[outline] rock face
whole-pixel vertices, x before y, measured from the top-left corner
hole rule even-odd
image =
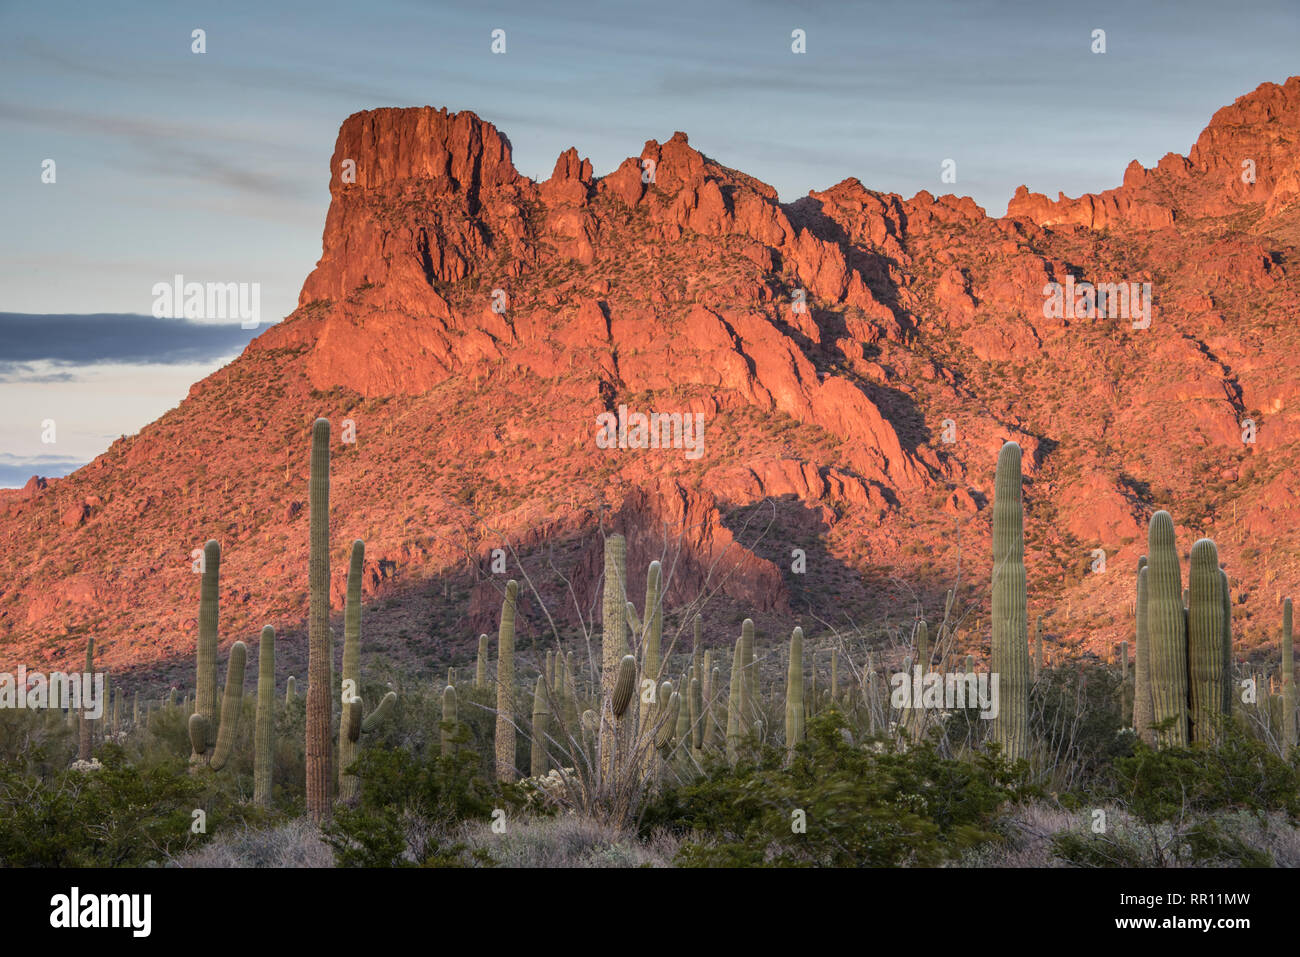
[[[191,552],[212,536],[223,541],[223,641],[275,624],[290,667],[305,647],[307,433],[317,414],[334,421],[332,520],[336,547],[366,539],[367,628],[383,651],[424,669],[473,652],[477,633],[493,629],[505,578],[520,578],[520,642],[589,627],[600,585],[602,529],[627,535],[633,599],[652,558],[667,568],[672,628],[701,610],[709,642],[728,643],[743,616],[784,635],[794,619],[887,630],[920,605],[931,617],[954,584],[973,621],[985,603],[993,464],[1007,438],[1024,449],[1031,612],[1071,608],[1052,617],[1054,633],[1100,650],[1128,635],[1129,576],[1077,574],[1101,548],[1115,571],[1137,561],[1147,515],[1165,507],[1184,523],[1179,540],[1214,536],[1234,584],[1243,639],[1256,640],[1271,627],[1272,597],[1249,557],[1269,549],[1272,588],[1294,588],[1300,505],[1284,479],[1297,471],[1300,376],[1295,370],[1298,78],[1262,87],[1219,111],[1186,158],[1171,153],[1152,171],[1133,163],[1116,189],[1070,201],[1017,191],[1004,218],[993,219],[967,197],[880,194],[852,178],[784,205],[771,187],[698,152],[683,132],[652,140],[603,177],[573,148],[561,153],[548,179],[535,183],[515,170],[508,138],[475,114],[426,108],[367,110],[344,121],[332,159],[322,254],[292,315],[258,337],[238,360],[196,385],[181,405],[75,474],[0,496],[0,648],[21,660],[75,661],[92,626],[109,667],[147,667],[161,682],[181,678],[192,647],[198,588]],[[1149,324],[1046,309],[1045,288],[1062,283],[1150,283]],[[347,563],[336,559],[332,589],[340,609]],[[1255,183],[1239,181],[1244,158],[1255,159]],[[980,635],[961,636],[978,655]]]
[[[1267,83],[1216,112],[1186,157],[1170,152],[1151,170],[1134,161],[1127,166],[1121,187],[1072,199],[1059,192],[1056,202],[1021,185],[1008,205],[1007,216],[1029,219],[1041,226],[1077,225],[1096,230],[1124,226],[1150,230],[1173,226],[1176,220],[1229,215],[1242,207],[1264,204],[1265,218],[1272,218],[1300,200],[1300,77],[1291,77],[1282,85]]]

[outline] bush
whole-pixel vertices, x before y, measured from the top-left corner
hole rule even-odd
[[[332,822],[324,828],[325,841],[333,848],[339,866],[384,867],[453,864],[461,846],[447,844],[445,835],[453,825],[469,818],[488,818],[493,808],[491,787],[478,773],[479,756],[463,748],[454,755],[422,763],[407,750],[380,745],[363,750],[355,765],[360,784],[357,806],[339,808]],[[463,728],[458,738],[468,737]]]
[[[834,710],[809,721],[808,736],[788,768],[781,767],[783,752],[767,748],[756,763],[717,767],[697,782],[663,793],[645,812],[641,826],[649,832],[659,827],[689,839],[676,858],[684,866],[934,866],[953,858],[973,845],[998,839],[989,828],[999,807],[1023,793],[1024,765],[1010,768],[993,757],[978,756],[972,764],[940,757],[931,742],[901,752],[884,743],[850,744],[843,718]],[[807,830],[796,828],[800,810]]]

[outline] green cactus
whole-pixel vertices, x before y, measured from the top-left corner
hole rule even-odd
[[[737,759],[740,741],[743,736],[741,716],[742,688],[744,681],[744,672],[743,639],[737,639],[734,652],[728,697],[725,742],[727,760],[734,765]]]
[[[659,688],[659,705],[654,723],[656,730],[654,743],[657,750],[664,754],[670,751],[674,742],[677,728],[677,721],[681,704],[680,695],[674,690],[671,682],[663,681]]]
[[[1007,441],[1000,452],[996,472],[993,517],[992,628],[992,671],[999,681],[1000,709],[992,724],[992,737],[1001,747],[1002,756],[1012,761],[1029,757],[1029,655],[1027,625],[1026,573],[1024,563],[1023,516],[1021,484],[1021,450],[1018,444]]]
[[[497,779],[503,782],[513,782],[518,778],[515,762],[516,738],[515,713],[515,676],[514,657],[515,627],[518,584],[514,579],[507,583],[502,609],[498,636],[497,705],[495,732],[495,760]]]
[[[484,633],[479,636],[477,657],[476,661],[475,684],[476,688],[485,689],[488,685],[488,635]]]
[[[916,664],[921,667],[923,675],[931,670],[931,655],[928,637],[928,625],[922,617],[916,625]]]
[[[219,637],[219,596],[221,549],[217,540],[208,540],[203,549],[196,671],[195,711],[203,718],[205,733],[209,736],[199,753],[204,753],[214,745],[217,728],[217,656]]]
[[[830,699],[833,708],[836,704],[839,696],[839,654],[838,647],[833,647],[831,657],[830,686]]]
[[[141,713],[140,708],[139,691],[133,692],[132,719],[132,723],[134,727],[139,727],[141,720]]]
[[[285,702],[286,709],[292,705],[296,698],[296,680],[294,676],[289,676],[286,681]]]
[[[1189,611],[1187,645],[1191,738],[1193,742],[1212,743],[1218,739],[1222,731],[1224,694],[1223,613],[1220,571],[1216,546],[1212,540],[1202,538],[1192,547],[1189,571]]]
[[[272,798],[273,770],[275,743],[275,632],[273,626],[268,625],[263,628],[259,645],[259,660],[254,752],[254,803],[269,808]]]
[[[449,685],[443,689],[442,700],[441,756],[446,757],[454,755],[455,747],[453,740],[457,730],[457,693],[453,686]]]
[[[231,648],[224,693],[222,701],[220,723],[217,733],[215,745],[210,754],[208,764],[213,771],[221,771],[226,765],[234,743],[236,731],[242,709],[247,650],[244,642],[236,641]],[[195,739],[194,719],[201,716],[191,716],[191,741]]]
[[[647,571],[645,602],[643,612],[644,623],[636,617],[635,610],[631,603],[627,603],[629,622],[635,633],[642,633],[642,680],[658,683],[662,669],[661,654],[662,625],[661,568],[660,561],[651,561]],[[640,726],[643,730],[651,722],[654,705],[643,695],[640,699],[639,712]],[[653,752],[647,747],[643,761],[647,771],[651,768],[654,758]]]
[[[695,681],[688,689],[692,738],[692,746],[697,751],[703,748],[705,728],[702,720],[704,713],[704,688],[707,681],[707,674],[704,651],[702,645],[702,615],[696,614],[693,624],[694,628],[692,654],[692,666],[694,671]]]
[[[1155,742],[1151,728],[1154,716],[1150,679],[1150,637],[1148,623],[1149,593],[1149,576],[1147,555],[1139,557],[1136,586],[1135,610],[1136,614],[1135,633],[1135,670],[1134,679],[1133,726],[1135,734],[1149,745],[1154,746]]]
[[[785,732],[787,751],[791,757],[795,749],[804,739],[804,703],[803,632],[801,627],[794,627],[791,638],[787,678],[785,714]]]
[[[636,664],[635,657],[631,655],[625,655],[620,661],[610,703],[612,715],[616,719],[622,719],[627,710],[636,686]]]
[[[344,617],[344,643],[342,663],[341,712],[338,752],[338,792],[340,801],[353,802],[358,798],[360,783],[353,770],[360,747],[360,733],[372,731],[381,724],[395,702],[396,694],[389,691],[370,715],[365,715],[361,687],[360,658],[362,603],[362,577],[364,569],[364,542],[355,539],[351,548]]]
[[[78,761],[91,761],[93,728],[91,721],[85,714],[85,702],[79,715],[78,738]],[[87,644],[85,667],[85,674],[93,676],[94,670],[93,662],[94,648],[94,637],[88,637]]]
[[[611,778],[616,767],[615,752],[621,742],[625,749],[631,742],[631,722],[620,722],[607,710],[612,703],[622,661],[628,650],[626,635],[627,615],[626,585],[627,571],[626,540],[622,535],[612,534],[606,537],[604,544],[604,575],[602,605],[601,674],[598,699],[601,704],[599,734],[600,774],[607,779]]]
[[[1150,641],[1149,663],[1154,725],[1170,722],[1170,727],[1158,736],[1158,745],[1183,747],[1188,744],[1188,707],[1187,611],[1184,606],[1180,567],[1172,518],[1168,512],[1161,510],[1153,514],[1149,523],[1148,562],[1147,630]]]
[[[1226,718],[1230,718],[1233,712],[1234,682],[1234,669],[1231,616],[1231,596],[1227,574],[1221,567],[1219,571],[1224,620],[1223,644],[1224,672],[1225,677],[1224,688],[1223,713]]]
[[[537,677],[533,700],[531,734],[530,773],[533,778],[544,776],[548,770],[546,742],[549,719],[549,707],[547,703],[547,684],[544,674]]]
[[[306,785],[306,807],[315,824],[319,824],[331,816],[332,759],[331,730],[332,723],[333,640],[329,625],[329,594],[330,572],[329,538],[330,462],[330,421],[325,418],[317,418],[313,424],[309,493],[310,505],[309,606],[308,631],[309,635],[305,741]]]
[[[1296,743],[1296,693],[1292,631],[1292,600],[1288,596],[1283,602],[1281,646],[1282,656],[1282,741],[1285,754],[1289,754]]]
[[[740,734],[742,738],[748,735],[752,730],[753,722],[757,715],[756,675],[754,641],[754,622],[747,617],[742,623],[741,646],[741,658],[742,666],[741,673],[739,710],[740,720]]]

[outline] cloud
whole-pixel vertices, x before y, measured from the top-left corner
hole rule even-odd
[[[207,362],[243,351],[244,345],[265,328],[245,330],[236,323],[215,323],[129,314],[48,315],[0,312],[0,381],[68,381],[75,377],[60,367],[121,363],[164,364]]]

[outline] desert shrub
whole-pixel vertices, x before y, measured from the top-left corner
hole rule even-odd
[[[1269,866],[1273,855],[1245,839],[1247,824],[1255,832],[1267,831],[1270,815],[1283,814],[1293,828],[1300,813],[1300,775],[1295,767],[1273,753],[1268,745],[1229,723],[1218,746],[1154,750],[1139,741],[1131,756],[1115,759],[1108,788],[1094,788],[1092,798],[1115,803],[1132,821],[1132,826],[1095,834],[1083,829],[1068,831],[1053,837],[1053,852],[1067,862],[1087,866],[1163,866],[1204,865]]]
[[[34,774],[20,761],[0,764],[0,866],[96,867],[151,864],[200,844],[206,836],[191,833],[192,810],[203,807],[203,783],[187,773],[184,759],[146,769],[129,763],[121,746],[109,743],[99,749],[100,768],[88,771],[67,769],[45,776]],[[226,815],[225,807],[208,807],[209,829]]]
[[[432,865],[454,863],[461,846],[447,842],[446,835],[454,825],[469,818],[488,819],[494,807],[492,786],[479,773],[479,757],[465,748],[450,756],[421,761],[407,750],[379,745],[363,749],[354,767],[360,783],[357,806],[337,808],[333,821],[324,828],[325,840],[334,850],[339,866],[375,866]],[[467,736],[463,729],[459,736],[463,741]]]
[[[767,748],[756,761],[716,766],[695,782],[665,792],[645,810],[641,826],[649,831],[662,828],[687,840],[676,859],[685,866],[871,866],[938,865],[976,844],[998,839],[989,827],[998,808],[1025,791],[1023,765],[1011,768],[991,756],[978,756],[970,763],[940,757],[932,741],[901,752],[885,742],[850,743],[843,718],[834,710],[810,720],[807,740],[786,768],[782,751]],[[807,830],[800,833],[795,826],[797,810],[803,812]]]

